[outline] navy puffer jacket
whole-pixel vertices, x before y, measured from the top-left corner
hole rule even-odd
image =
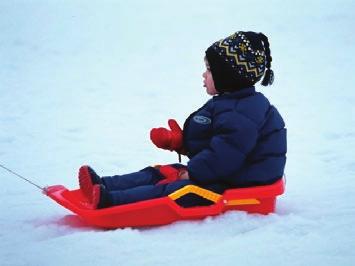
[[[275,107],[271,105],[267,99],[262,93],[256,92],[253,87],[231,93],[215,96],[199,109],[190,115],[185,122],[183,131],[184,139],[184,146],[190,159],[187,166],[191,180],[202,186],[215,183],[223,183],[233,187],[245,187],[272,183],[283,176],[286,159],[286,131],[284,121]]]

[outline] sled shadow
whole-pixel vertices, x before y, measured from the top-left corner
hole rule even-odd
[[[61,226],[66,226],[78,229],[91,229],[91,230],[95,227],[93,227],[81,219],[79,216],[75,215],[65,215],[65,216],[55,221],[53,221],[53,223]]]

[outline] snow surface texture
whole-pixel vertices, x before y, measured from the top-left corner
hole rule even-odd
[[[157,149],[149,142],[149,131],[152,127],[165,126],[168,118],[176,118],[181,124],[189,114],[208,99],[202,86],[203,58],[205,49],[213,42],[238,30],[262,31],[270,38],[275,84],[266,88],[258,87],[283,114],[288,130],[287,192],[279,199],[276,214],[264,216],[234,212],[201,221],[181,222],[158,228],[102,230],[84,226],[79,219],[44,196],[34,187],[1,170],[0,203],[0,265],[183,265],[313,265],[355,265],[355,164],[354,160],[355,140],[355,79],[354,74],[355,56],[355,1],[349,1],[234,1],[19,1],[1,0],[0,5],[0,162],[42,185],[62,184],[70,188],[77,187],[77,170],[81,164],[90,164],[102,175],[127,173],[155,163],[170,163],[178,161],[175,154]]]

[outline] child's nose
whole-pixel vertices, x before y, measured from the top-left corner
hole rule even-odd
[[[202,76],[204,77],[202,78],[206,78],[206,72],[203,72]]]

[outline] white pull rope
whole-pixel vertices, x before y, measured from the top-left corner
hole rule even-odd
[[[0,167],[11,173],[16,176],[24,180],[40,189],[42,192],[45,191],[45,188],[38,185],[26,178],[15,172],[0,164]]]

